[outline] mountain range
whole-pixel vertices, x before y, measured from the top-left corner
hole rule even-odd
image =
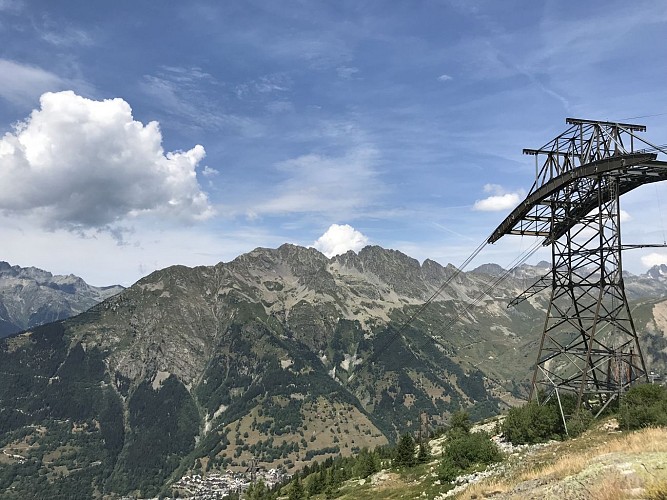
[[[124,289],[120,286],[97,287],[89,285],[79,277],[72,275],[53,275],[49,272],[33,267],[23,268],[0,260],[0,338],[30,328],[76,315]]]
[[[539,294],[511,309],[505,305],[550,269],[547,263],[517,268],[498,287],[489,287],[504,270],[490,263],[466,273],[427,259],[421,264],[403,253],[374,246],[330,258],[314,249],[285,244],[277,249],[258,248],[230,262],[207,267],[174,266],[155,272],[75,317],[33,328],[0,341],[0,486],[13,499],[34,491],[49,497],[87,498],[114,495],[150,496],[169,491],[169,485],[188,471],[243,470],[256,458],[265,467],[301,468],[310,461],[392,442],[402,433],[416,429],[426,414],[430,427],[444,424],[452,412],[464,407],[474,419],[494,414],[523,398],[537,352],[548,296]],[[659,267],[642,276],[626,275],[626,287],[649,367],[663,372],[667,362],[667,276]]]

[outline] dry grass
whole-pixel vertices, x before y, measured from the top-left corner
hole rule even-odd
[[[591,500],[622,500],[633,497],[628,495],[630,491],[641,487],[641,481],[636,477],[629,477],[626,475],[622,475],[617,472],[607,476],[595,486],[589,488],[588,491]]]
[[[517,482],[547,476],[555,478],[562,478],[580,472],[590,463],[593,458],[610,453],[615,453],[619,452],[630,453],[667,452],[667,428],[650,428],[628,434],[613,436],[609,441],[603,442],[588,449],[564,455],[550,464],[530,470],[519,476]]]
[[[500,480],[488,480],[470,486],[456,498],[461,499],[476,499],[485,498],[494,494],[503,493],[507,492],[512,487],[508,482]]]
[[[554,481],[577,474],[587,468],[596,457],[613,453],[636,453],[667,452],[667,428],[651,428],[627,434],[615,435],[603,434],[593,431],[575,440],[565,442],[544,449],[537,453],[530,464],[526,463],[509,478],[493,478],[468,487],[458,498],[463,499],[476,499],[483,498],[495,492],[500,493],[509,491],[520,482],[546,478]],[[598,500],[613,500],[627,497],[627,490],[640,485],[629,484],[633,481],[615,474],[606,478],[591,494],[591,498]],[[654,498],[658,500],[667,500],[667,483],[658,483]]]
[[[647,487],[644,495],[647,500],[667,500],[667,481],[663,480],[664,481],[655,482],[651,484]]]
[[[667,428],[649,428],[643,430],[620,436],[619,438],[609,442],[600,447],[603,453],[624,452],[628,453],[651,452],[667,452]]]

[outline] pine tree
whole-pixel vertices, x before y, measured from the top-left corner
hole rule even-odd
[[[356,467],[357,471],[357,475],[362,478],[365,478],[378,471],[378,467],[375,459],[374,454],[369,453],[365,448],[358,457]]]
[[[266,497],[269,491],[268,489],[262,480],[259,480],[257,483],[253,484],[246,490],[246,494],[245,498],[248,500],[264,500]]]
[[[396,448],[393,462],[396,467],[410,467],[414,466],[416,462],[415,455],[415,443],[413,438],[408,434],[404,434],[401,438]]]
[[[423,442],[419,444],[419,450],[417,458],[417,462],[420,463],[424,463],[428,461],[430,457],[430,452],[428,448],[428,445]]]
[[[288,497],[289,500],[303,500],[305,497],[303,486],[299,476],[296,476],[296,480],[292,483]]]
[[[312,497],[320,493],[324,490],[323,477],[321,472],[315,473],[309,476],[306,482],[306,490],[308,497]]]

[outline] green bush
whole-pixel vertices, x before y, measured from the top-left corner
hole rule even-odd
[[[456,428],[448,434],[448,438],[443,453],[443,457],[438,470],[438,476],[440,480],[450,482],[462,473],[470,471],[479,466],[484,465],[488,465],[502,460],[502,455],[495,443],[490,440],[490,436],[484,432],[468,433]]]
[[[567,421],[567,429],[569,437],[576,437],[580,435],[588,429],[593,420],[593,416],[589,410],[581,409],[573,414]]]
[[[496,444],[490,440],[490,436],[484,432],[476,432],[456,435],[452,435],[448,440],[445,447],[444,452],[445,456],[451,457],[454,463],[463,470],[469,469],[472,465],[487,465],[501,460],[502,456]]]
[[[621,428],[629,430],[650,426],[667,426],[667,388],[659,385],[649,384],[642,384],[632,388],[623,396],[619,407],[618,418]]]
[[[502,431],[506,439],[515,444],[532,444],[545,441],[551,439],[556,439],[561,438],[563,430],[562,423],[557,407],[551,404],[541,405],[532,400],[523,406],[510,409],[502,426]]]
[[[439,481],[452,482],[461,474],[462,470],[456,465],[451,457],[445,455],[441,461],[437,471]]]
[[[462,431],[466,433],[470,431],[472,425],[470,421],[468,413],[464,411],[458,411],[453,413],[450,419],[449,424],[450,430],[458,430]]]

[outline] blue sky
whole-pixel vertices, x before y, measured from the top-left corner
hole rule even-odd
[[[197,265],[227,261],[258,246],[275,247],[285,242],[317,247],[329,254],[372,244],[398,249],[418,259],[459,264],[486,238],[530,187],[534,170],[532,158],[521,155],[523,147],[540,147],[565,129],[566,116],[647,124],[646,138],[658,144],[667,144],[667,3],[656,1],[525,2],[463,1],[272,1],[216,2],[122,1],[113,2],[0,0],[0,157],[0,260],[79,275],[93,284],[131,283],[152,270],[174,264]],[[628,215],[623,234],[626,243],[662,243],[667,226],[667,186],[650,186],[626,196],[622,204]],[[506,265],[533,241],[517,237],[485,249],[478,261]],[[652,263],[667,262],[667,252],[646,250],[626,255],[626,268],[641,273]]]

